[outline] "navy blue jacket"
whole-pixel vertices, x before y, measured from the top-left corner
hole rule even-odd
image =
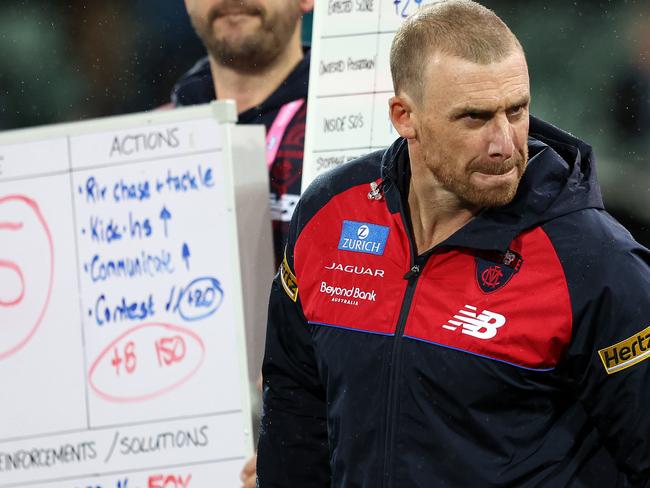
[[[310,55],[309,49],[305,49],[303,59],[273,93],[259,105],[238,114],[238,124],[263,124],[268,132],[283,104],[304,98],[305,102],[289,123],[283,137],[274,161],[269,171],[270,183],[270,207],[273,224],[273,234],[276,263],[280,262],[289,227],[289,223],[301,192],[302,168],[306,117]],[[183,106],[208,103],[216,98],[209,62],[206,56],[197,62],[177,83],[173,89],[171,99],[173,106]]]
[[[438,246],[417,256],[406,218],[405,197],[409,179],[407,142],[398,139],[390,148],[366,156],[319,177],[302,196],[292,221],[286,254],[271,293],[264,365],[264,407],[257,465],[260,487],[412,488],[417,487],[650,487],[650,360],[650,287],[650,255],[603,208],[590,146],[544,122],[531,118],[529,163],[512,203],[484,211]]]

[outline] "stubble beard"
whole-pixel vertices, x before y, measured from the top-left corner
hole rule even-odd
[[[435,163],[428,165],[437,181],[447,190],[471,207],[497,207],[505,205],[511,202],[515,196],[521,179],[524,173],[528,159],[528,149],[527,144],[522,149],[521,153],[517,153],[507,160],[499,163],[488,163],[484,162],[474,163],[459,171],[454,164],[453,155],[441,155]],[[478,188],[471,183],[470,178],[472,171],[478,171],[489,174],[502,174],[517,166],[518,177],[514,182],[489,189]]]
[[[295,31],[296,27],[301,16],[301,12],[296,2],[290,2],[286,9],[270,13],[259,6],[248,4],[239,0],[228,0],[210,10],[206,17],[199,18],[193,17],[192,22],[196,31],[206,48],[209,54],[219,65],[227,67],[241,73],[258,73],[273,65],[285,49]],[[258,16],[260,20],[260,27],[250,34],[234,36],[221,35],[215,30],[214,21],[228,8],[236,8],[250,15]]]

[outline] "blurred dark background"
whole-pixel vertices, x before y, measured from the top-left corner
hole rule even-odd
[[[166,103],[175,80],[205,53],[193,31],[181,0],[1,0],[0,5],[0,130],[10,129],[148,110]],[[599,173],[607,207],[646,246],[650,246],[650,0],[526,0],[483,0],[483,4],[495,10],[510,26],[522,42],[528,57],[533,93],[532,112],[592,143],[596,150]],[[311,32],[311,16],[306,16],[304,40],[309,43]]]

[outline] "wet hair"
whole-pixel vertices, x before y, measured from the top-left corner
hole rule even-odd
[[[424,74],[427,63],[436,52],[458,57],[479,64],[490,64],[505,59],[517,49],[522,50],[520,43],[505,23],[491,10],[471,0],[444,0],[422,7],[402,23],[393,40],[390,53],[390,66],[395,94],[402,92],[409,94],[417,103],[421,102],[424,90]]]

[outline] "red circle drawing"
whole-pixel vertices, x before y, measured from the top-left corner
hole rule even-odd
[[[120,403],[137,402],[145,401],[158,397],[179,387],[189,380],[200,368],[204,360],[205,352],[205,346],[200,336],[193,331],[182,327],[163,323],[144,323],[129,329],[110,342],[100,353],[90,367],[88,375],[88,381],[92,390],[99,396],[108,401]],[[124,376],[120,378],[116,376],[109,380],[107,370],[114,364],[111,358],[111,353],[117,349],[124,350],[124,344],[135,344],[135,348],[140,351],[148,349],[150,362],[152,356],[153,346],[147,333],[151,336],[159,336],[163,334],[180,334],[192,340],[197,356],[189,359],[188,367],[183,370],[159,370],[155,377],[148,377],[138,376],[139,369],[137,365],[132,372],[123,371]],[[107,391],[111,388],[119,389],[115,384],[125,378],[130,378],[128,374],[132,374],[132,383],[140,388],[144,387],[150,390],[143,393],[119,393]],[[139,361],[143,358],[138,351]]]
[[[32,338],[41,324],[49,304],[52,292],[54,272],[54,249],[52,237],[49,227],[37,203],[32,199],[23,195],[9,195],[0,198],[0,205],[11,203],[16,203],[27,206],[32,212],[43,231],[47,240],[49,264],[44,273],[49,275],[40,277],[25,275],[23,270],[16,262],[5,259],[0,261],[0,268],[8,269],[16,274],[20,282],[20,292],[17,297],[9,299],[0,299],[0,312],[5,308],[13,308],[27,305],[23,300],[30,292],[30,286],[34,286],[42,279],[46,287],[46,291],[42,304],[37,310],[36,317],[23,324],[17,324],[25,327],[25,332],[18,335],[18,339],[0,345],[0,360],[8,358],[23,348]],[[19,233],[19,237],[22,238],[21,232],[27,230],[25,221],[10,221],[0,219],[0,237],[3,232],[14,233]],[[14,327],[14,323],[7,324],[0,321],[1,326],[9,325]],[[0,248],[3,253],[6,248]],[[28,237],[27,232],[24,237]]]
[[[20,291],[17,297],[13,299],[4,300],[0,296],[0,306],[8,307],[17,305],[23,300],[25,292],[25,283],[23,274],[21,269],[15,262],[2,260],[0,258],[0,268],[6,268],[14,272],[18,277],[20,281]]]

